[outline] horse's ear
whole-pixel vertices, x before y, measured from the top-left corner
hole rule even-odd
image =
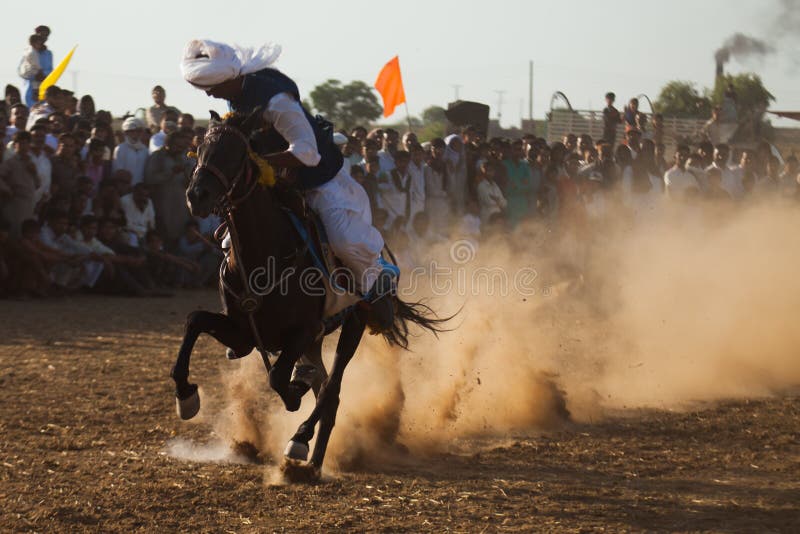
[[[210,122],[213,123],[222,123],[223,121],[219,114],[215,111],[214,110],[210,110]]]
[[[241,130],[248,135],[255,130],[259,129],[263,124],[264,119],[263,118],[264,106],[257,106],[248,116],[242,123],[240,127]]]

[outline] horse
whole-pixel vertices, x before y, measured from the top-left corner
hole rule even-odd
[[[216,212],[225,221],[216,233],[219,240],[226,229],[232,245],[220,267],[219,288],[223,312],[194,311],[187,316],[183,338],[171,376],[175,383],[178,416],[188,420],[198,414],[200,403],[197,385],[189,382],[189,366],[192,349],[199,335],[206,332],[228,348],[229,358],[243,357],[255,349],[259,351],[266,367],[270,387],[279,395],[288,411],[299,410],[302,396],[313,386],[316,403],[311,415],[300,425],[284,451],[284,460],[311,468],[317,479],[320,475],[329,439],[335,423],[344,371],[354,354],[370,321],[369,307],[363,301],[342,311],[334,324],[323,322],[324,287],[321,275],[311,280],[298,274],[316,266],[311,252],[286,212],[285,189],[278,185],[271,187],[259,181],[264,171],[264,161],[252,150],[256,144],[251,135],[262,126],[262,108],[248,114],[229,114],[224,120],[214,113],[204,140],[197,150],[197,164],[186,191],[187,205],[193,215],[203,217]],[[392,298],[395,311],[393,325],[380,332],[389,344],[407,349],[410,323],[436,335],[443,331],[442,324],[450,318],[440,318],[423,302],[403,302],[395,292],[384,298]],[[326,374],[321,355],[322,338],[340,326],[341,330],[330,374]],[[257,268],[271,264],[280,276],[267,290],[254,291],[251,279]],[[291,379],[293,368],[302,356],[319,371],[313,385]],[[308,462],[309,444],[318,423],[319,429],[312,456]],[[280,353],[273,367],[270,363],[269,353]],[[289,188],[288,195],[300,196]]]

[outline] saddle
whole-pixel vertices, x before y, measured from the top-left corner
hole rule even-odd
[[[322,274],[322,280],[325,287],[326,298],[323,317],[330,318],[336,315],[343,310],[361,301],[362,297],[356,290],[355,280],[352,274],[334,254],[322,221],[318,214],[307,205],[301,193],[295,189],[279,183],[274,189],[275,196],[301,240],[304,248],[308,250],[316,269]]]

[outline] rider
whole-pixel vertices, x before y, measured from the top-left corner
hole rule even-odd
[[[297,168],[296,187],[303,192],[308,205],[319,214],[335,255],[353,272],[357,288],[371,303],[371,315],[381,329],[389,328],[393,321],[393,305],[390,298],[382,298],[392,290],[396,272],[395,267],[384,263],[380,255],[384,245],[380,232],[373,226],[369,200],[365,190],[351,176],[324,120],[312,117],[302,106],[297,85],[287,76],[272,66],[282,51],[280,45],[268,44],[253,49],[206,40],[192,40],[185,46],[181,68],[184,78],[195,87],[204,90],[210,96],[227,100],[231,111],[247,113],[263,105],[263,117],[288,143],[288,150],[263,156],[274,167]]]

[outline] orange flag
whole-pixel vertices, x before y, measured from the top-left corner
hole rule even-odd
[[[383,98],[384,108],[384,117],[388,117],[393,114],[396,106],[406,102],[399,62],[399,57],[395,56],[382,68],[374,85]]]

